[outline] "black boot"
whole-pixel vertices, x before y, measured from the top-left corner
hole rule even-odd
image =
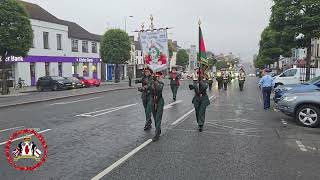
[[[152,129],[152,127],[151,122],[147,122],[145,125],[144,130],[147,131]]]
[[[161,129],[158,129],[155,131],[155,135],[152,140],[154,142],[158,141],[160,137],[161,131]]]
[[[202,132],[203,130],[203,125],[199,125],[199,132]]]

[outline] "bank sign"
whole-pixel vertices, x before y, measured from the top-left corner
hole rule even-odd
[[[77,57],[66,57],[48,56],[28,56],[24,58],[11,56],[11,57],[6,58],[6,61],[9,62],[47,62],[55,62],[78,63],[101,63],[102,60],[99,58],[95,58]]]

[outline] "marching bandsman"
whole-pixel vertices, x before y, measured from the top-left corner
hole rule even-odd
[[[223,80],[222,73],[219,69],[216,74],[216,79],[218,83],[218,88],[219,90],[222,89],[223,84]]]
[[[142,93],[141,97],[145,111],[146,121],[144,129],[146,131],[151,129],[152,127],[151,115],[152,107],[152,101],[151,92],[149,88],[150,87],[152,83],[152,79],[151,75],[152,71],[147,67],[145,67],[144,70],[144,74],[142,79],[134,81],[136,82],[134,83],[142,83],[142,87],[139,87],[138,90],[139,91]]]
[[[190,90],[194,90],[195,92],[192,102],[194,105],[196,113],[196,117],[199,128],[199,131],[201,132],[203,131],[203,127],[205,120],[205,116],[206,108],[209,104],[210,106],[210,101],[208,97],[207,92],[208,85],[206,81],[204,79],[204,75],[201,69],[200,69],[198,73],[199,77],[197,82],[191,85],[189,85]]]
[[[243,91],[244,84],[246,76],[244,69],[241,67],[239,71],[239,79],[238,77],[240,91]]]
[[[152,84],[150,88],[151,89],[152,101],[152,112],[155,123],[156,130],[155,131],[155,135],[152,140],[153,140],[153,142],[158,141],[161,133],[161,124],[163,112],[164,104],[164,100],[162,96],[162,92],[163,90],[164,84],[161,80],[162,74],[161,72],[156,72],[153,78]]]
[[[173,67],[171,72],[170,73],[170,84],[173,95],[173,101],[176,101],[176,97],[178,89],[180,85],[180,82],[181,74],[178,74],[176,67]]]
[[[214,75],[213,72],[209,71],[207,73],[206,71],[206,76],[208,83],[209,87],[209,91],[211,91],[212,90],[213,82]]]
[[[229,75],[227,71],[225,71],[226,72],[223,72],[222,76],[223,78],[223,82],[224,90],[227,90],[227,88],[229,81]]]
[[[194,72],[192,74],[192,79],[195,84],[198,80],[198,70],[197,66],[194,70]]]

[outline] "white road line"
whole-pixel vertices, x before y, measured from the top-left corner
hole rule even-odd
[[[117,109],[112,110],[98,114],[91,116],[94,117],[95,117],[110,113],[116,111],[127,108],[133,106],[138,105],[136,104],[131,104],[133,105],[129,105],[117,108]]]
[[[296,141],[297,144],[301,151],[302,151],[306,152],[307,150],[305,146],[300,142],[302,141]]]
[[[136,104],[133,104],[122,106],[110,108],[96,111],[85,113],[77,115],[75,116],[79,117],[77,116],[88,117],[95,117],[106,114],[122,109],[137,105],[139,103],[134,103]],[[99,113],[100,114],[95,114],[95,113]]]
[[[15,127],[6,129],[0,130],[0,132],[3,132],[15,129],[18,129],[23,127],[25,126],[18,126],[20,127]]]
[[[181,122],[182,121],[192,113],[196,110],[194,109],[193,109],[189,111],[181,117],[171,124],[171,125],[175,125]],[[216,98],[216,96],[212,96],[208,99],[210,100],[214,98]]]
[[[92,100],[102,98],[102,96],[98,97],[97,97],[85,99],[74,101],[66,102],[62,102],[50,104],[51,105],[63,105],[75,103],[80,102]]]
[[[176,101],[165,106],[164,105],[164,110],[167,109],[174,107],[173,106],[173,105],[183,102],[182,100],[177,100],[179,101]]]
[[[109,173],[114,169],[120,165],[128,159],[139,151],[152,142],[152,140],[150,139],[148,140],[133,150],[123,157],[117,161],[100,173],[91,179],[92,180],[98,180],[100,179]]]
[[[26,137],[31,137],[34,135],[32,134],[30,135],[25,136],[18,138],[14,139],[12,142],[22,139]],[[52,129],[47,129],[45,130],[37,132],[40,133],[38,134],[44,133],[51,130]],[[4,142],[0,143],[0,145],[3,145],[7,143],[9,141]]]

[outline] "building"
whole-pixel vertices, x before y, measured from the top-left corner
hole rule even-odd
[[[11,70],[9,74],[9,78],[17,83],[19,78],[25,81],[26,84],[30,86],[34,86],[38,78],[42,76],[61,76],[66,77],[77,76],[81,76],[101,79],[101,61],[99,53],[100,49],[100,36],[89,32],[77,24],[76,23],[59,19],[39,6],[31,3],[21,1],[29,15],[34,35],[33,46],[30,50],[27,57],[23,58],[19,57],[9,57],[7,60],[11,66]]]
[[[292,49],[292,57],[296,60],[304,60],[307,56],[307,49],[305,48],[296,48]]]

